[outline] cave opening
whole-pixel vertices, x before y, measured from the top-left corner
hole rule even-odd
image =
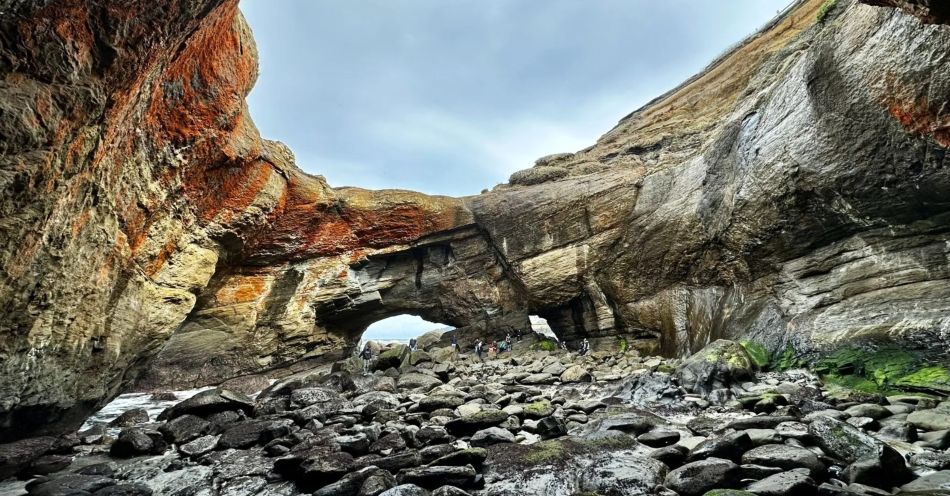
[[[361,350],[365,342],[374,341],[380,344],[389,344],[393,343],[408,344],[411,339],[418,339],[425,335],[430,334],[435,338],[436,332],[441,333],[452,331],[455,327],[442,323],[426,320],[419,316],[410,314],[401,314],[378,320],[370,324],[362,334],[357,350]]]

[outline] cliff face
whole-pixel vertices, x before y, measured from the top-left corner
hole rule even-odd
[[[284,145],[260,139],[243,102],[256,77],[256,55],[249,31],[232,0],[178,0],[161,8],[133,0],[108,3],[67,0],[0,1],[0,267],[0,438],[73,428],[90,412],[136,380],[144,387],[199,385],[306,361],[329,360],[349,351],[367,325],[390,314],[411,313],[461,328],[466,337],[526,328],[528,314],[542,314],[566,340],[588,336],[607,347],[622,337],[643,350],[680,354],[720,336],[748,336],[778,351],[790,345],[800,352],[868,339],[913,347],[950,346],[950,206],[946,151],[950,143],[950,28],[936,2],[888,2],[913,14],[843,1],[819,17],[822,0],[806,0],[687,83],[625,118],[590,149],[548,158],[491,193],[461,200],[406,192],[330,188],[322,178],[303,174]]]
[[[334,256],[342,268],[372,253],[468,222],[469,215],[458,200],[401,192],[334,191],[322,179],[301,173],[285,146],[260,139],[243,101],[255,81],[257,65],[254,43],[234,0],[182,0],[156,7],[150,2],[49,1],[0,3],[0,148],[0,267],[0,437],[14,437],[78,426],[84,417],[128,385],[194,311],[196,321],[208,314],[194,308],[198,301],[243,312],[241,305],[268,297],[309,312],[287,281],[295,262]],[[300,316],[289,317],[301,326],[288,331],[276,326],[268,350],[295,346],[297,355],[330,342]],[[283,318],[265,303],[265,322]],[[258,316],[240,315],[251,322]]]
[[[532,311],[546,317],[560,334],[574,337],[623,335],[671,355],[694,351],[714,337],[748,337],[779,351],[790,345],[797,351],[822,350],[864,341],[895,342],[908,347],[950,346],[948,259],[948,147],[950,143],[950,62],[950,27],[926,24],[899,11],[841,1],[821,15],[822,2],[803,2],[781,19],[711,65],[708,70],[626,118],[588,150],[543,158],[534,169],[514,174],[513,185],[470,200],[477,222],[487,229],[527,288]]]

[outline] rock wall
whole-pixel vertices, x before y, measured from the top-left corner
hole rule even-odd
[[[221,303],[235,321],[258,319],[258,315],[241,315],[260,302],[261,329],[255,329],[253,347],[267,348],[276,356],[299,355],[332,342],[300,314],[307,305],[293,297],[293,264],[334,256],[341,265],[471,221],[460,200],[411,193],[330,189],[322,178],[301,173],[285,146],[260,139],[243,101],[256,79],[257,63],[254,42],[234,0],[178,0],[157,7],[151,2],[0,1],[0,265],[0,440],[77,427],[89,413],[130,385],[177,330],[199,327],[205,304]],[[228,351],[206,341],[213,354]]]
[[[486,228],[528,289],[531,310],[547,318],[560,335],[625,336],[671,356],[695,351],[715,337],[747,337],[780,352],[790,345],[798,354],[866,341],[945,351],[950,345],[948,261],[948,147],[950,143],[950,65],[947,58],[950,29],[898,12],[839,0],[828,12],[821,12],[822,2],[805,2],[680,87],[630,115],[587,150],[541,158],[532,170],[513,174],[511,184],[470,201],[478,223]],[[529,222],[515,223],[527,211]]]
[[[323,179],[300,172],[286,146],[260,139],[244,103],[258,67],[253,41],[234,0],[175,0],[161,8],[139,1],[0,0],[0,324],[0,440],[76,427],[89,412],[138,380],[142,387],[198,385],[245,374],[334,359],[348,352],[368,324],[392,314],[409,313],[462,328],[468,337],[528,327],[527,314],[541,314],[565,340],[593,337],[598,346],[616,346],[620,338],[645,351],[682,354],[720,336],[747,336],[776,351],[791,345],[799,353],[867,339],[933,349],[950,345],[947,148],[950,144],[950,30],[936,2],[890,2],[916,15],[841,0],[822,13],[823,0],[803,0],[767,27],[714,62],[707,70],[629,116],[587,150],[549,157],[490,193],[461,200],[409,192],[330,188]]]

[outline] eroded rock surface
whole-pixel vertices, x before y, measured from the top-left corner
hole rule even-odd
[[[598,349],[625,347],[683,356],[720,337],[753,339],[770,354],[790,349],[798,356],[854,343],[885,341],[924,351],[950,346],[950,259],[947,162],[950,28],[940,2],[881,2],[904,9],[885,9],[843,0],[819,16],[823,0],[804,0],[692,79],[624,119],[588,150],[541,158],[536,168],[487,194],[458,200],[409,192],[336,189],[298,169],[287,147],[261,139],[243,103],[258,70],[253,40],[233,0],[180,0],[166,10],[145,2],[0,2],[0,75],[0,190],[0,438],[13,438],[76,427],[87,414],[137,380],[142,388],[215,384],[228,378],[339,358],[349,353],[367,324],[403,312],[459,327],[464,345],[474,336],[528,329],[528,314],[541,314],[569,344],[587,336]]]

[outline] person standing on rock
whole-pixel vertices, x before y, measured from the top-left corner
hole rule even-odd
[[[590,346],[589,342],[587,338],[584,338],[581,344],[580,353],[580,355],[585,355],[589,352]]]
[[[372,351],[370,348],[369,343],[367,343],[360,355],[363,361],[363,373],[369,373],[370,368],[372,359]]]
[[[457,358],[460,353],[460,348],[458,340],[458,338],[454,333],[451,338],[451,346],[455,353],[455,354]]]
[[[416,352],[417,340],[416,338],[412,338],[409,342],[409,347],[411,352]]]
[[[483,347],[484,345],[482,340],[478,340],[475,345],[475,351],[476,355],[480,361],[484,362],[484,360],[482,356],[483,351]]]
[[[505,344],[507,345],[505,346],[506,350],[510,352],[511,351],[513,350],[513,345],[512,336],[510,332],[506,335]]]

